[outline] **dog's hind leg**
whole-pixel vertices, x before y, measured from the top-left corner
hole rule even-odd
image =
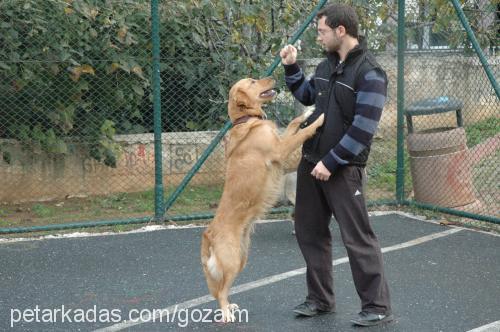
[[[238,309],[238,305],[233,303],[229,303],[229,292],[232,285],[238,273],[235,269],[230,271],[225,271],[224,275],[224,279],[221,290],[219,292],[218,299],[219,305],[222,311],[222,318],[223,322],[234,322],[235,320],[234,310]]]
[[[235,304],[230,304],[228,300],[230,288],[243,265],[242,264],[241,247],[233,245],[240,242],[233,240],[232,245],[227,243],[218,243],[211,240],[211,235],[210,230],[206,230],[203,234],[202,238],[201,253],[201,260],[208,287],[210,292],[219,303],[222,314],[222,318],[223,322],[233,322],[235,318],[233,311],[239,307]]]
[[[218,260],[213,251],[213,247],[211,245],[210,236],[208,231],[205,231],[202,236],[201,253],[201,258],[203,269],[206,279],[208,288],[212,296],[218,298],[219,291],[221,287],[223,279],[223,272],[219,265]]]
[[[253,224],[249,224],[244,230],[242,236],[241,235],[240,250],[241,250],[240,255],[241,260],[240,264],[239,273],[242,271],[245,266],[247,262],[248,256],[248,250],[250,246],[250,236],[252,232],[253,234]]]
[[[222,314],[222,318],[223,322],[234,322],[235,320],[234,310],[238,308],[238,305],[229,303],[229,295],[230,289],[242,266],[241,257],[239,248],[232,248],[226,247],[224,250],[223,256],[219,256],[223,273],[223,277],[217,297]]]

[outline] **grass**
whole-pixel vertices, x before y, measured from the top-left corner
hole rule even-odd
[[[498,166],[500,162],[500,152],[498,149],[496,152],[484,159],[482,161],[475,165],[472,171],[473,182],[479,199],[484,203],[484,209],[487,209],[486,213],[500,218],[500,184],[498,180],[500,173]]]
[[[500,205],[499,195],[500,191],[500,185],[498,179],[499,174],[498,167],[500,160],[500,151],[496,150],[487,156],[478,163],[473,166],[472,173],[473,181],[477,198],[483,203],[483,209],[482,213],[499,217]],[[496,117],[492,117],[466,127],[467,144],[469,148],[473,147],[500,133],[500,118]]]
[[[394,199],[396,190],[397,161],[396,152],[396,139],[378,139],[372,146],[370,158],[367,164],[368,186],[368,200]],[[409,163],[409,156],[406,150],[404,154],[405,172],[405,182],[404,187],[407,194],[411,190],[412,186]]]
[[[154,216],[154,193],[152,190],[138,193],[120,193],[111,195],[69,199],[40,203],[26,203],[1,206],[0,211],[0,227],[20,227],[57,224],[90,220],[104,220],[149,217]],[[222,185],[210,185],[205,186],[188,186],[167,213],[173,215],[189,214],[199,212],[214,211],[219,200],[222,190]],[[131,226],[117,226],[112,229],[116,230],[129,229]],[[165,199],[173,192],[174,188],[169,188],[165,193]]]
[[[210,211],[214,212],[222,194],[223,185],[216,185],[212,186],[188,186],[174,204],[168,213],[171,215],[182,215]],[[172,189],[167,192],[167,196],[170,196],[174,189]]]
[[[466,126],[465,128],[467,139],[467,144],[469,148],[481,143],[487,139],[496,135],[500,133],[500,118],[496,117],[494,117]]]
[[[47,205],[41,204],[37,204],[33,205],[32,210],[35,216],[39,218],[45,218],[52,217],[56,214],[56,210],[52,207]]]

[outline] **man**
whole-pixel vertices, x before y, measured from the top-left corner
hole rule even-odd
[[[307,280],[308,294],[305,302],[294,308],[295,314],[303,316],[314,316],[335,311],[332,271],[332,242],[329,224],[332,214],[338,222],[343,242],[346,248],[355,286],[361,301],[361,312],[352,320],[353,324],[361,326],[372,326],[392,320],[389,291],[384,273],[382,256],[379,244],[370,224],[364,197],[363,184],[366,175],[364,170],[373,136],[376,131],[386,97],[387,81],[385,73],[367,49],[365,40],[358,36],[358,18],[353,8],[342,4],[332,4],[318,12],[318,39],[327,54],[327,59],[318,65],[314,76],[309,81],[296,63],[297,51],[291,44],[284,47],[280,53],[285,70],[285,78],[287,85],[297,99],[304,105],[315,105],[316,109],[307,122],[311,122],[321,114],[325,113],[325,122],[314,137],[304,143],[301,162],[298,167],[295,215],[295,230],[298,243],[307,265]]]

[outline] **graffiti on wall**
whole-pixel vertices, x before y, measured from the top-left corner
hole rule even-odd
[[[129,174],[134,173],[154,172],[154,149],[144,144],[132,145],[123,150],[122,154],[118,161],[116,168],[111,168],[92,158],[88,157],[82,160],[82,165],[84,173],[111,172],[114,174],[119,174],[123,173]],[[195,144],[177,144],[175,145],[168,145],[168,149],[164,155],[164,165],[163,172],[167,174],[180,174],[185,173],[190,170],[198,159],[203,147]]]

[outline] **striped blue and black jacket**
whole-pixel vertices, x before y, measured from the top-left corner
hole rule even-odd
[[[321,160],[332,173],[343,165],[354,165],[365,166],[367,161],[371,143],[378,126],[387,93],[387,78],[385,73],[378,64],[373,56],[366,48],[366,42],[360,38],[360,44],[349,52],[344,62],[340,62],[337,54],[329,54],[327,59],[318,65],[314,76],[308,80],[297,64],[285,65],[285,81],[293,94],[303,105],[315,105],[315,111],[308,120],[309,124],[321,114],[325,113],[325,121],[314,137],[304,143],[303,148],[303,157],[314,164]]]

